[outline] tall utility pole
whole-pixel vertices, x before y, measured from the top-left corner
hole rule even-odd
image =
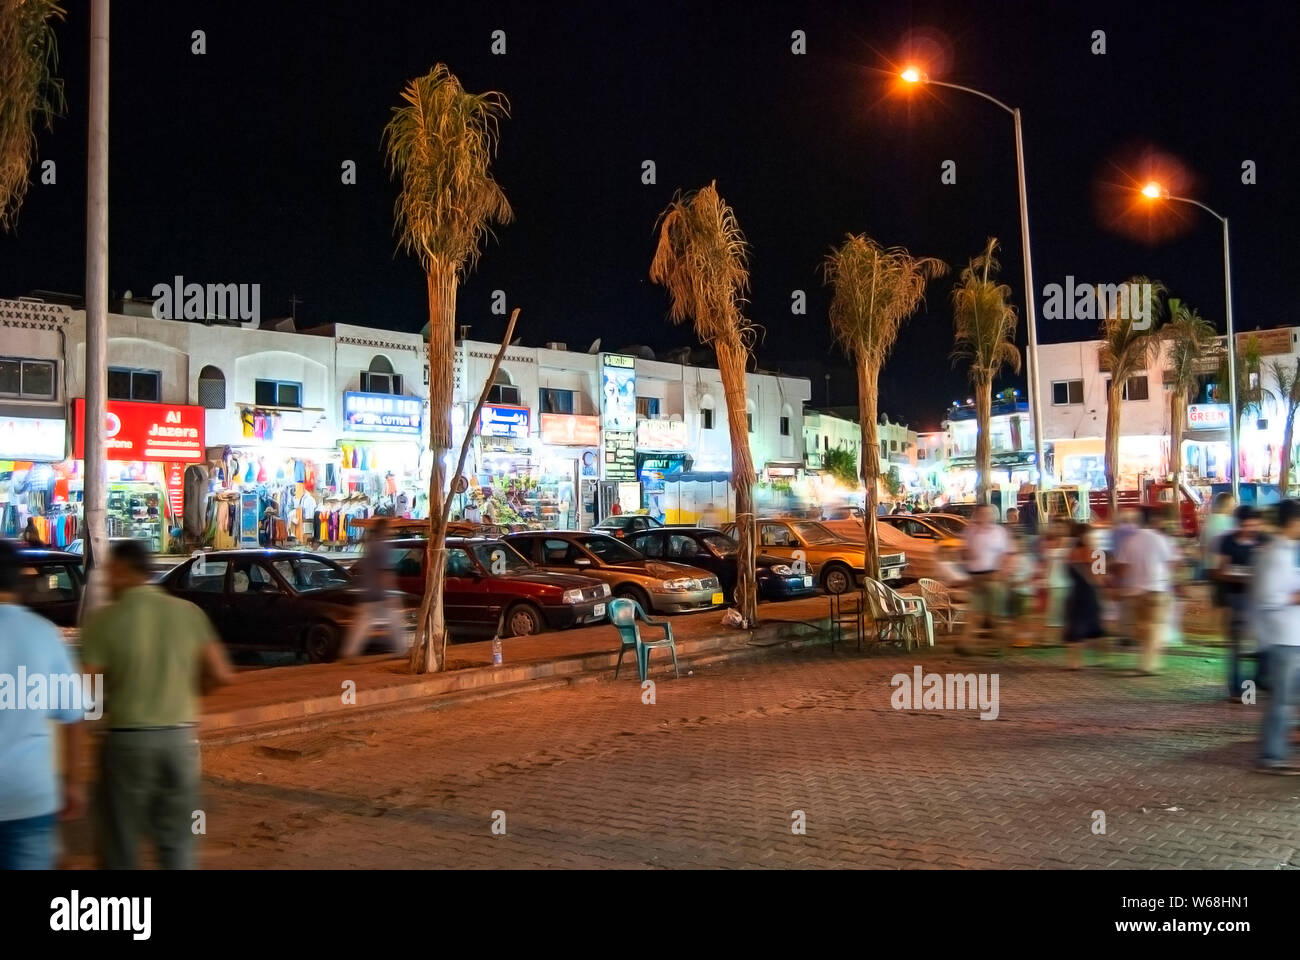
[[[87,229],[85,298],[86,312],[84,463],[83,510],[90,580],[90,607],[103,599],[102,576],[96,569],[107,560],[105,423],[107,412],[108,190],[109,46],[109,0],[91,0],[87,193],[86,224]]]

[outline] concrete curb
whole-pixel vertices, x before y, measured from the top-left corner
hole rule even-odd
[[[367,688],[359,681],[354,704],[344,704],[340,694],[283,701],[203,715],[199,725],[199,737],[205,744],[216,745],[314,729],[326,725],[380,714],[423,710],[598,680],[612,675],[619,656],[616,651],[571,655],[554,659],[450,671],[415,682]],[[791,621],[761,624],[756,631],[736,631],[679,641],[677,648],[679,661],[685,667],[761,655],[775,648],[786,650],[829,643],[829,620],[817,622]],[[652,653],[652,676],[662,676],[669,660],[663,652]],[[635,658],[625,653],[620,683],[629,670],[635,682]]]

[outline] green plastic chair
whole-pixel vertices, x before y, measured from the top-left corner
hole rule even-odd
[[[629,648],[635,649],[638,665],[639,679],[643,682],[647,679],[649,650],[655,647],[667,647],[672,655],[675,677],[680,678],[674,640],[670,623],[665,620],[650,619],[635,600],[624,598],[615,598],[608,603],[607,616],[619,633],[621,644],[615,675],[617,680],[623,656]],[[664,638],[660,640],[643,640],[637,620],[651,627],[664,630]]]

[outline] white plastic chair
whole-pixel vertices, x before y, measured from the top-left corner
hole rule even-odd
[[[921,578],[918,583],[926,607],[936,621],[944,627],[945,632],[952,633],[958,627],[964,624],[963,609],[957,606],[947,585],[941,581],[929,578]]]

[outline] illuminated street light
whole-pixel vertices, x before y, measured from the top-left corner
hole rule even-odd
[[[1236,350],[1232,306],[1229,228],[1228,218],[1219,214],[1203,203],[1191,198],[1170,195],[1160,182],[1151,181],[1141,188],[1141,194],[1151,200],[1165,200],[1186,203],[1196,206],[1212,215],[1222,223],[1225,294],[1225,310],[1229,373],[1228,379],[1229,397],[1230,471],[1232,495],[1239,502],[1239,432],[1236,379]]]
[[[930,86],[940,86],[975,95],[994,104],[1013,116],[1015,138],[1025,291],[1026,317],[1028,333],[1027,368],[1028,388],[1035,449],[1035,464],[1040,465],[1044,462],[1040,389],[1038,378],[1039,365],[1034,286],[1032,270],[1021,115],[1019,108],[1013,108],[991,96],[973,88],[947,82],[931,80],[925,72],[914,66],[908,66],[899,76],[909,84],[925,83]],[[1041,491],[1044,486],[1044,473],[1040,466],[1036,471],[1037,479],[1036,488]]]

